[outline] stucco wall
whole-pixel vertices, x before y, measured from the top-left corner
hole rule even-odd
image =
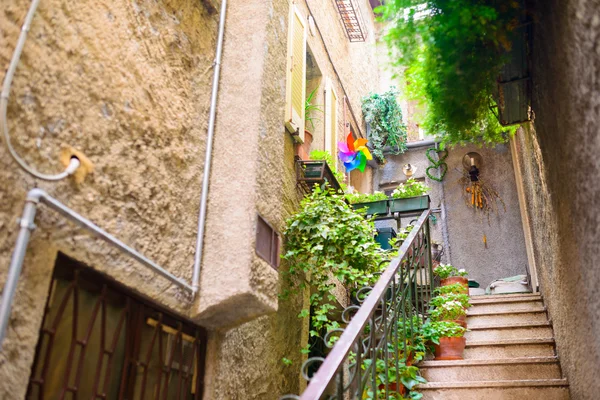
[[[246,23],[239,27],[233,22],[229,24],[226,36],[224,63],[239,49],[247,36],[261,45],[245,57],[248,64],[262,65],[253,77],[259,82],[250,82],[246,85],[257,84],[259,88],[253,94],[254,103],[243,106],[258,108],[256,125],[239,127],[258,139],[258,161],[255,181],[247,183],[253,194],[244,197],[241,193],[233,196],[235,200],[256,201],[256,210],[281,233],[284,229],[285,220],[296,211],[303,194],[297,187],[294,163],[294,145],[291,137],[284,129],[282,124],[285,104],[285,73],[288,29],[289,3],[284,0],[265,2],[261,0],[230,0],[228,17],[232,22],[242,18]],[[231,329],[212,332],[209,348],[206,399],[276,399],[286,393],[299,393],[303,384],[300,374],[301,363],[306,357],[299,352],[307,342],[308,319],[301,320],[297,316],[307,299],[302,294],[278,301],[276,312]],[[310,4],[324,36],[336,34],[340,41],[331,47],[341,46],[351,52],[366,52],[371,50],[364,43],[350,49],[340,29],[333,3]],[[323,77],[329,77],[338,95],[338,132],[341,138],[343,130],[342,91],[319,36],[308,36],[308,45]],[[378,76],[374,73],[348,82],[346,89],[356,91],[356,86],[375,82]],[[324,149],[324,129],[317,128],[312,149]],[[231,185],[238,180],[238,169],[232,169],[230,178],[223,181],[222,186]],[[249,95],[246,88],[240,88],[233,94],[246,102]],[[317,93],[316,104],[323,104],[324,78]],[[297,2],[301,13],[307,18],[308,10],[303,2]],[[253,268],[261,268],[265,262],[254,256]],[[283,261],[280,267],[280,285],[287,266]],[[336,64],[346,67],[350,60],[341,58]],[[212,249],[213,261],[222,252]],[[293,362],[288,367],[281,361],[285,357]],[[238,68],[233,70],[237,76],[244,75]],[[232,108],[223,106],[223,115]],[[224,79],[229,67],[224,64]],[[256,282],[264,282],[257,273]],[[210,240],[214,242],[223,239],[215,237]],[[321,114],[319,123],[323,125],[324,119]],[[361,62],[356,68],[366,68]]]
[[[600,121],[599,53],[597,44],[600,33],[600,9],[597,1],[535,1],[536,23],[534,27],[533,60],[533,108],[535,115],[534,127],[520,133],[518,142],[523,168],[528,210],[534,242],[534,249],[544,298],[554,325],[555,337],[563,371],[570,383],[571,399],[596,399],[600,390],[597,374],[600,363],[600,299],[598,295],[600,272],[596,265],[599,248],[599,232],[600,218],[597,205],[600,198],[600,186],[596,177],[600,171],[597,153],[600,149],[599,127]]]
[[[0,283],[4,282],[17,231],[16,218],[20,215],[27,190],[38,185],[63,202],[182,278],[191,279],[206,127],[206,119],[217,21],[200,2],[177,0],[124,2],[107,0],[101,4],[93,1],[67,2],[56,0],[43,0],[39,6],[14,81],[8,113],[13,142],[19,153],[38,169],[49,172],[63,170],[57,159],[62,144],[72,145],[85,153],[95,165],[96,171],[79,186],[72,182],[48,183],[35,180],[21,171],[9,156],[4,145],[0,146]],[[25,392],[56,254],[58,250],[99,270],[145,296],[180,313],[187,313],[190,298],[168,282],[84,232],[42,206],[36,220],[38,229],[34,232],[15,300],[11,323],[0,359],[0,398],[22,398]],[[30,1],[25,0],[1,0],[0,5],[0,77],[4,75]]]
[[[444,244],[445,249],[443,261],[451,263],[459,268],[465,268],[469,273],[469,278],[476,279],[484,288],[495,279],[527,273],[528,264],[510,149],[508,145],[500,145],[492,149],[470,146],[450,148],[447,160],[448,171],[442,184],[427,178],[425,172],[430,163],[425,154],[427,147],[412,149],[401,155],[386,155],[387,163],[376,172],[375,182],[377,191],[390,182],[403,182],[406,178],[402,171],[402,165],[409,163],[418,167],[414,178],[425,178],[425,183],[430,187],[431,207],[441,211],[433,214],[437,217],[437,224],[432,226],[432,236],[435,241]],[[480,176],[498,192],[506,206],[506,213],[502,208],[498,214],[492,214],[489,221],[486,217],[467,207],[462,196],[463,186],[458,183],[463,173],[462,158],[469,151],[476,151],[484,158]],[[483,241],[484,234],[487,239],[487,248]],[[438,171],[430,171],[437,176]]]

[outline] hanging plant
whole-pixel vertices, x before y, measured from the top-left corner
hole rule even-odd
[[[402,112],[397,100],[398,92],[395,88],[391,88],[390,90],[382,94],[372,93],[362,99],[362,110],[365,121],[370,125],[369,140],[372,148],[372,152],[375,157],[382,161],[384,160],[384,156],[383,151],[385,147],[389,147],[389,151],[393,154],[401,154],[407,149],[406,145],[407,137],[407,129],[402,120]]]
[[[516,131],[517,126],[503,127],[492,110],[495,105],[492,96],[513,38],[514,29],[518,22],[521,11],[519,1],[491,0],[398,0],[387,2],[377,10],[383,14],[381,19],[389,24],[385,39],[389,46],[391,55],[396,65],[405,69],[404,74],[407,96],[419,103],[424,115],[419,123],[427,133],[441,137],[443,144],[462,144],[468,142],[491,144],[505,142]]]

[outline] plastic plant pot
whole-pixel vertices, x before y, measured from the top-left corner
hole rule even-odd
[[[388,200],[380,200],[380,201],[361,203],[352,204],[352,207],[357,210],[367,207],[366,215],[388,215]]]
[[[391,213],[400,212],[405,212],[422,211],[428,209],[430,206],[430,199],[428,195],[413,197],[409,198],[395,199],[390,199],[389,204]]]
[[[389,240],[394,238],[397,236],[395,230],[389,227],[377,228],[377,234],[375,239],[383,250],[388,250],[393,249],[389,242]]]

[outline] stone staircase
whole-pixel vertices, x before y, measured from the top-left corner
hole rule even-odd
[[[569,399],[568,382],[563,378],[554,345],[553,332],[540,294],[525,294],[481,296],[473,296],[467,318],[468,328],[464,360],[448,361],[427,361],[420,363],[422,373],[429,383],[419,386],[419,391],[424,394],[423,399],[447,400],[523,400],[562,400]]]

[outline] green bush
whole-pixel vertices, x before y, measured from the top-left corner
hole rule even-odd
[[[494,104],[492,94],[502,67],[507,60],[505,55],[511,44],[513,28],[518,22],[520,10],[518,1],[490,0],[389,0],[376,11],[383,13],[381,19],[389,24],[385,38],[396,66],[403,68],[408,97],[418,102],[424,111],[419,124],[427,133],[441,137],[443,143],[458,144],[470,142],[491,144],[505,142],[516,130],[516,126],[508,128],[501,126],[491,108]]]

